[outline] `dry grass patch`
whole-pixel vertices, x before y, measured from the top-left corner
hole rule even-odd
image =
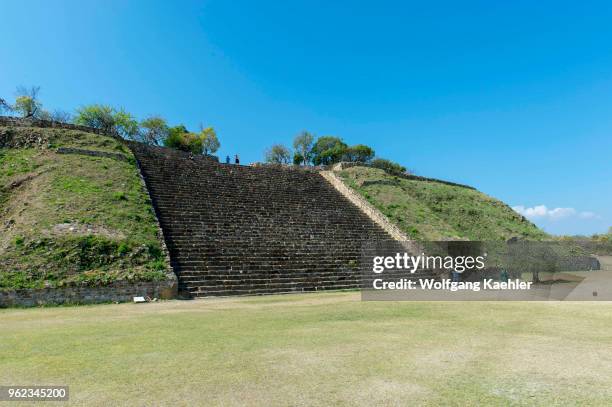
[[[131,304],[20,310],[0,310],[0,382],[25,384],[50,383],[71,385],[72,405],[250,405],[366,406],[379,405],[607,405],[612,404],[612,303],[491,303],[359,302],[359,293],[348,292],[214,300],[174,301],[142,305]]]

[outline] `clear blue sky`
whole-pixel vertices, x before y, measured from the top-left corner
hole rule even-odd
[[[45,107],[69,110],[91,102],[123,106],[139,118],[157,112],[173,124],[183,123],[195,131],[200,123],[216,127],[222,144],[220,155],[239,153],[244,162],[261,160],[265,147],[278,142],[290,144],[294,134],[305,128],[318,135],[339,135],[349,143],[371,144],[379,156],[399,161],[418,174],[466,183],[518,207],[551,233],[593,233],[606,231],[612,221],[612,2],[515,1],[511,2],[341,2],[217,1],[195,2],[111,1],[5,1],[0,1],[0,97],[12,99],[17,85],[39,85]]]

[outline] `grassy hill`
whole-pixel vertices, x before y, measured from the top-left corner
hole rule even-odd
[[[533,224],[502,202],[473,189],[436,182],[406,179],[390,175],[380,169],[365,167],[352,167],[343,170],[338,173],[345,183],[355,189],[399,227],[410,237],[421,240],[431,240],[464,239],[486,241],[506,239],[517,236],[532,239],[542,239],[548,236]]]
[[[75,282],[90,284],[104,284],[119,279],[149,281],[165,279],[166,264],[157,235],[156,219],[131,152],[118,141],[110,137],[74,130],[27,127],[0,127],[0,289],[56,287]],[[59,147],[84,149],[112,153],[123,159],[57,153]]]

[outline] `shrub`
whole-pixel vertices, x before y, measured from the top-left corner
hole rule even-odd
[[[121,243],[118,247],[117,250],[117,254],[119,255],[123,255],[129,252],[130,250],[129,246],[125,243]]]
[[[113,198],[118,201],[126,201],[127,199],[126,193],[124,192],[114,192],[113,194]]]
[[[370,165],[375,168],[379,168],[392,175],[401,175],[406,173],[406,168],[397,163],[387,159],[380,158],[376,158],[370,162]]]

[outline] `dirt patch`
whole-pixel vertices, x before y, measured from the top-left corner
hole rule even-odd
[[[5,190],[11,190],[19,187],[23,184],[30,181],[44,173],[44,170],[43,172],[33,173],[27,174],[18,178],[10,183],[4,187],[2,188]]]
[[[120,232],[111,230],[106,228],[93,225],[84,225],[76,223],[62,223],[54,225],[50,232],[53,235],[72,235],[76,236],[93,235],[105,236],[111,239],[118,240],[125,239],[125,235]]]

